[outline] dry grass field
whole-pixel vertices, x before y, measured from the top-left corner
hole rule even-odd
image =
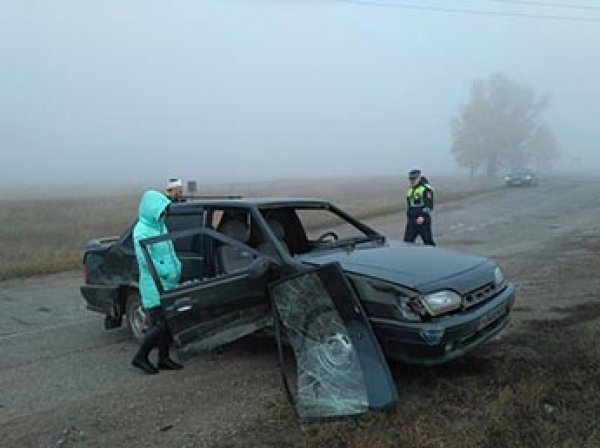
[[[9,200],[0,200],[0,280],[80,268],[84,246],[89,239],[120,234],[136,217],[139,192],[121,195]],[[346,210],[361,218],[383,215],[401,210],[404,206],[404,194],[406,186],[404,179],[362,179],[337,180],[299,180],[206,187],[202,192],[208,195],[223,194],[238,194],[248,196],[271,196],[320,197],[332,200]],[[462,197],[475,191],[482,192],[499,187],[491,186],[473,185],[455,178],[438,179],[435,184],[437,200],[443,202]]]
[[[136,198],[127,196],[106,198],[95,197],[79,198],[62,198],[19,200],[4,200],[0,204],[0,279],[33,275],[72,269],[81,266],[83,248],[88,239],[97,236],[119,234],[135,215],[136,205]]]

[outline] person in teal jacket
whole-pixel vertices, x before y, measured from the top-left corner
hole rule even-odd
[[[158,369],[149,361],[148,356],[153,348],[159,348],[158,368],[173,370],[183,368],[169,357],[169,348],[172,338],[166,322],[165,313],[160,303],[160,296],[141,248],[140,241],[145,239],[167,234],[168,231],[164,221],[167,210],[171,202],[165,195],[157,191],[149,190],[144,193],[140,202],[138,221],[134,228],[133,235],[134,247],[139,269],[139,288],[143,306],[148,317],[149,327],[142,344],[132,361],[132,365],[150,374],[158,374]],[[164,289],[172,289],[178,285],[181,274],[181,263],[176,254],[171,240],[147,246],[148,251]]]

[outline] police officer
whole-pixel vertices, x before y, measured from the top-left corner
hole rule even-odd
[[[419,234],[426,245],[436,246],[432,237],[431,222],[431,216],[430,214],[433,209],[433,190],[426,178],[422,175],[420,170],[414,169],[409,172],[409,177],[410,187],[407,193],[407,222],[405,232],[404,241],[413,243]]]

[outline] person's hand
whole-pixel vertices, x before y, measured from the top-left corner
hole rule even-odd
[[[425,221],[424,217],[420,216],[416,219],[417,226],[418,225],[422,225]]]

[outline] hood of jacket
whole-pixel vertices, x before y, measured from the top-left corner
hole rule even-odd
[[[163,212],[170,204],[171,202],[166,195],[154,190],[148,190],[143,195],[139,207],[139,221],[140,221],[147,225],[155,227],[159,227],[161,223],[160,216]]]

